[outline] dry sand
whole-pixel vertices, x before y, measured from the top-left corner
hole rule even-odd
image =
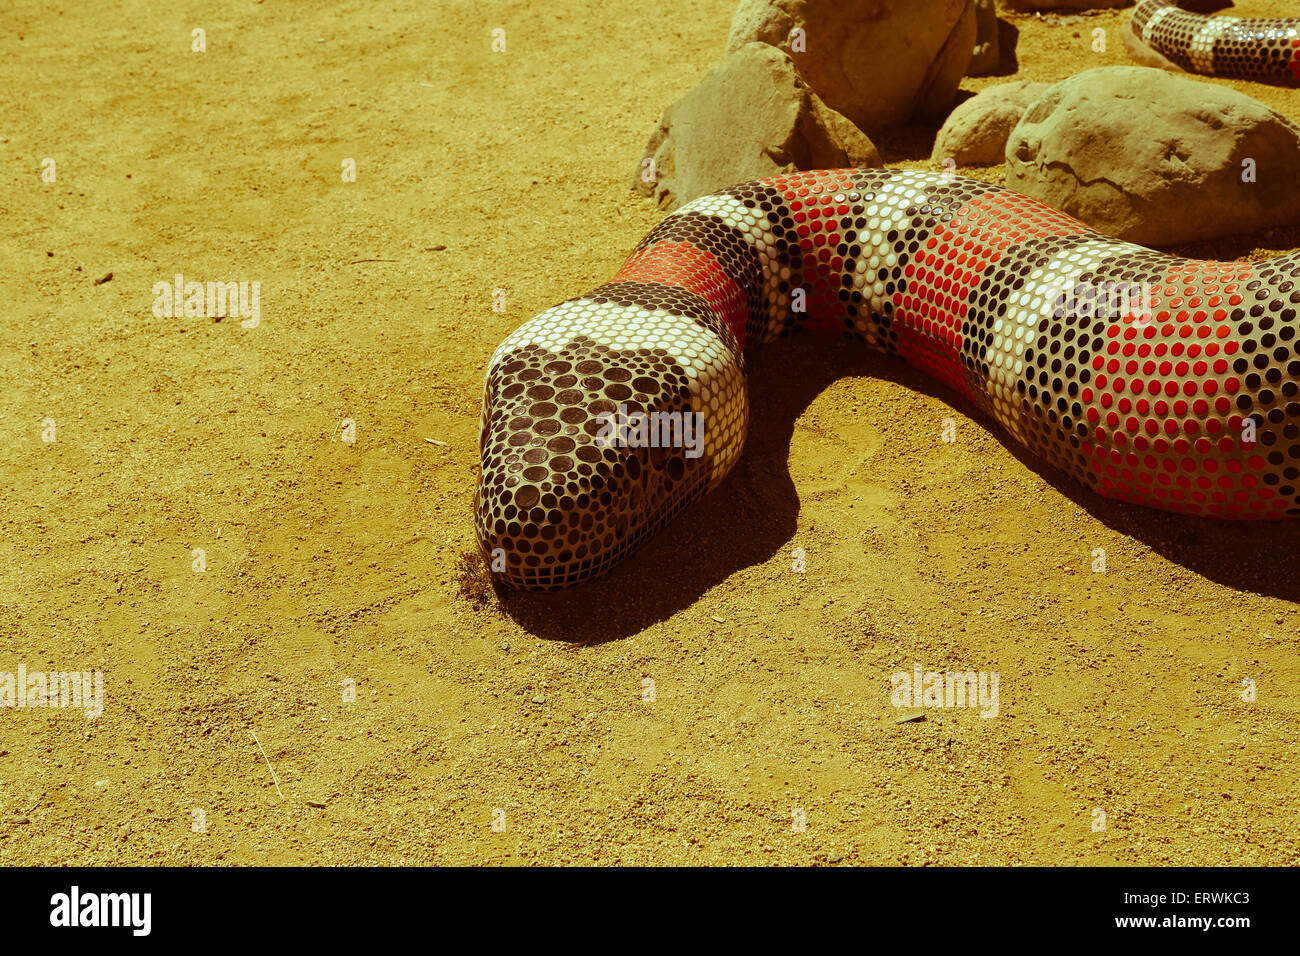
[[[459,593],[455,564],[471,546],[481,376],[492,347],[531,314],[604,281],[660,214],[627,188],[655,119],[721,56],[734,1],[505,3],[64,4],[19,2],[0,41],[2,272],[0,671],[103,669],[104,714],[0,709],[0,862],[8,864],[521,863],[1296,864],[1299,703],[1296,525],[1213,524],[1110,503],[1043,469],[916,372],[841,344],[810,340],[776,347],[753,362],[754,428],[743,462],[727,485],[610,577],[569,594],[474,603]],[[1081,17],[1020,17],[1019,78],[1055,80],[1096,65],[1125,63],[1122,11]],[[897,723],[889,675],[914,668],[997,671],[1001,713],[932,709],[924,722]],[[153,283],[186,278],[261,282],[261,325],[152,315]],[[1227,258],[1295,249],[1300,232],[1281,231],[1180,251]],[[879,138],[888,163],[927,167],[932,128]],[[1242,82],[1231,85],[1298,119],[1300,93]],[[1284,2],[1242,2],[1237,13],[1290,13]],[[190,52],[193,28],[206,30],[207,53]],[[506,28],[506,53],[490,51],[494,27]],[[56,159],[57,182],[40,181],[43,158]],[[1090,51],[1095,27],[1108,31],[1107,52]],[[356,159],[357,183],[342,183],[343,159]],[[946,417],[956,420],[956,443],[938,440]],[[492,312],[493,289],[506,290],[506,312]],[[1011,76],[965,81],[971,92]]]

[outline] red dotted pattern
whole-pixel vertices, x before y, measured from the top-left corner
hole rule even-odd
[[[791,174],[775,178],[769,183],[781,193],[788,206],[803,256],[803,285],[808,329],[814,331],[837,332],[842,330],[842,306],[838,297],[844,261],[836,249],[844,240],[847,219],[851,219],[848,192],[856,188],[850,170],[825,170]]]
[[[895,328],[899,337],[898,351],[912,364],[971,398],[983,389],[983,382],[972,386],[962,360],[962,322],[967,316],[969,294],[980,283],[988,267],[999,261],[1007,247],[1045,236],[1081,234],[1088,228],[1066,215],[1011,191],[990,192],[959,209],[951,221],[937,226],[904,270],[908,283],[907,291],[894,294]]]
[[[1105,354],[1093,358],[1094,379],[1082,392],[1094,438],[1083,446],[1104,493],[1116,498],[1191,513],[1239,517],[1280,512],[1288,503],[1255,476],[1268,464],[1254,443],[1243,440],[1243,418],[1234,412],[1233,399],[1243,384],[1231,370],[1231,358],[1239,353],[1241,344],[1229,321],[1229,310],[1242,304],[1241,286],[1252,278],[1250,264],[1190,261],[1170,271],[1153,291],[1150,314],[1130,314],[1108,328]]]
[[[1169,271],[1153,291],[1150,314],[1130,314],[1106,328],[1107,352],[1092,359],[1095,376],[1080,394],[1092,435],[1082,445],[1102,494],[1136,503],[1197,514],[1241,517],[1281,512],[1288,503],[1253,475],[1267,466],[1253,443],[1242,440],[1243,417],[1235,413],[1232,398],[1242,384],[1230,371],[1230,360],[1241,348],[1228,321],[1229,310],[1242,304],[1241,286],[1252,278],[1249,264],[1189,261]],[[1090,231],[1084,223],[1018,193],[997,189],[977,198],[933,230],[904,269],[907,286],[892,297],[899,352],[910,363],[972,399],[984,386],[971,381],[962,359],[962,326],[971,293],[1007,249],[1043,237],[1077,235]],[[789,205],[803,255],[810,328],[839,329],[841,257],[835,253],[851,216],[846,191],[853,185],[837,171],[785,177],[774,182]]]
[[[1009,247],[1046,236],[1077,235],[1090,231],[1087,225],[1061,211],[1022,194],[1007,190],[992,191],[976,199],[959,211],[953,222],[936,230],[936,236],[948,230],[963,235],[973,235],[999,255]]]
[[[1234,412],[1233,397],[1242,385],[1229,363],[1241,348],[1229,320],[1229,310],[1242,304],[1241,286],[1252,278],[1250,264],[1188,261],[1170,270],[1153,290],[1150,314],[1130,314],[1106,328],[1106,352],[1091,359],[1094,376],[1080,394],[1091,436],[1081,444],[1101,494],[1137,503],[1195,514],[1246,517],[1279,513],[1289,504],[1256,476],[1267,462],[1242,435],[1243,418]],[[899,353],[912,364],[971,399],[983,391],[985,383],[972,381],[962,357],[962,329],[972,292],[1008,249],[1046,237],[1080,235],[1090,228],[1066,214],[1013,191],[990,189],[933,229],[904,268],[907,284],[892,296]],[[845,262],[837,250],[853,223],[848,195],[855,183],[843,170],[793,174],[771,180],[788,204],[802,254],[809,329],[841,330],[842,306],[838,297]],[[743,302],[739,289],[728,289],[730,324],[738,329]],[[702,275],[690,277],[698,292],[707,284]]]
[[[630,281],[681,287],[704,299],[734,334],[740,347],[744,348],[747,313],[747,306],[744,291],[709,252],[689,243],[670,241],[662,241],[640,250],[629,259],[611,282]]]

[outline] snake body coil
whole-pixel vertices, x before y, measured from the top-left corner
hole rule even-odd
[[[478,538],[503,583],[530,589],[560,589],[599,574],[723,480],[740,455],[748,424],[744,351],[803,328],[853,339],[903,359],[954,389],[1001,424],[1022,445],[1105,496],[1186,514],[1224,518],[1275,518],[1300,514],[1300,254],[1251,263],[1186,260],[1114,239],[1036,200],[993,185],[950,175],[904,170],[832,170],[796,173],[736,186],[689,203],[652,229],[610,283],[539,314],[509,335],[490,358],[483,401],[480,482],[475,504]]]
[[[1211,17],[1182,10],[1166,0],[1139,0],[1130,21],[1132,31],[1142,42],[1185,70],[1202,74],[1292,84],[1300,82],[1300,18],[1267,18]]]

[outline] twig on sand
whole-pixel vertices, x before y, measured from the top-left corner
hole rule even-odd
[[[373,262],[397,262],[397,259],[385,258],[366,258],[351,261],[349,264],[355,264]]]
[[[285,798],[280,788],[276,774],[255,732],[250,726],[250,731],[271,773],[276,789],[282,800],[286,799]]]

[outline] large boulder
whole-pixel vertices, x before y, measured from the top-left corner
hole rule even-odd
[[[1000,164],[1004,161],[1008,138],[1030,104],[1050,87],[1047,83],[1018,81],[990,87],[964,102],[951,113],[936,137],[931,158],[939,163],[951,158],[957,166],[984,166]]]
[[[1254,100],[1227,87],[1176,76],[1159,69],[1123,66],[1094,68],[1054,85],[1030,105],[1009,137],[1006,149],[1006,185],[1057,207],[1112,235],[1140,243],[1160,245],[1248,232],[1300,218],[1300,127]]]
[[[881,157],[867,136],[810,90],[784,52],[763,43],[751,43],[731,54],[688,94],[665,111],[634,176],[634,188],[666,210],[733,184],[799,169],[881,166]]]
[[[827,105],[840,112],[868,134],[917,118],[937,121],[949,110],[973,53],[976,31],[974,0],[741,0],[732,22],[727,48],[730,53],[753,41],[768,43],[790,54],[802,76]]]

